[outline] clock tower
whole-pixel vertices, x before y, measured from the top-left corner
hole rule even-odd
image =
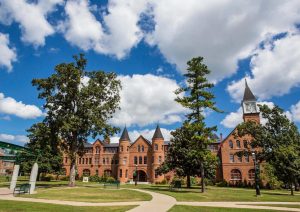
[[[257,104],[257,100],[255,96],[254,96],[247,83],[246,78],[245,80],[245,87],[244,96],[242,101],[243,115],[244,122],[249,121],[254,121],[258,123],[260,123],[259,111],[258,110]]]

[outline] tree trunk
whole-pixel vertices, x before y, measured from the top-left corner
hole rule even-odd
[[[291,191],[291,195],[293,196],[294,194],[293,187],[293,183],[291,183],[290,185],[291,189],[290,187]]]
[[[75,177],[76,173],[75,168],[75,160],[73,159],[71,160],[70,171],[69,186],[72,187],[76,186],[75,185]]]
[[[201,172],[201,192],[204,193],[205,192],[205,188],[204,175],[204,170],[203,163],[201,163],[201,168],[200,166]]]
[[[190,175],[187,175],[187,188],[191,188],[191,182]]]

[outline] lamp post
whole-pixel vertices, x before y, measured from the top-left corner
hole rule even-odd
[[[135,186],[137,186],[137,180],[138,176],[137,169],[137,164],[134,166],[136,167],[135,172]]]
[[[252,152],[252,155],[254,163],[255,177],[255,182],[256,196],[260,196],[261,195],[259,185],[259,169],[258,164],[256,159],[256,155],[255,152]]]

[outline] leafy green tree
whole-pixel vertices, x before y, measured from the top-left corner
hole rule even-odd
[[[41,173],[59,173],[62,169],[62,153],[59,147],[58,139],[57,135],[51,133],[51,127],[42,121],[41,123],[34,124],[31,128],[27,130],[28,134],[29,142],[25,146],[27,151],[23,151],[17,154],[17,163],[20,164],[23,171],[29,173],[34,163],[37,162],[39,166],[38,179]]]
[[[49,77],[44,79],[33,79],[32,84],[38,88],[40,98],[45,100],[44,108],[48,112],[44,121],[52,124],[61,141],[62,150],[67,154],[70,160],[70,177],[69,186],[75,186],[75,167],[76,157],[84,155],[84,144],[89,136],[95,137],[99,135],[106,137],[115,133],[118,129],[109,125],[108,121],[119,106],[120,97],[119,92],[121,85],[115,73],[107,73],[103,71],[85,71],[87,61],[81,53],[80,56],[74,56],[75,63],[61,63],[55,67],[55,73]]]
[[[257,158],[261,161],[265,161],[273,166],[275,176],[281,181],[289,185],[291,189],[291,193],[293,196],[293,186],[296,184],[300,177],[300,134],[296,125],[287,118],[283,110],[277,106],[270,108],[266,105],[258,105],[262,116],[267,121],[264,125],[249,121],[241,124],[237,128],[238,136],[251,135],[252,139],[250,144],[252,148],[248,150],[248,153],[252,151],[251,149],[256,149]]]
[[[214,98],[215,98],[211,91],[214,86],[212,83],[209,83],[206,77],[210,72],[208,68],[203,62],[203,57],[194,58],[187,62],[188,67],[185,76],[187,81],[186,86],[181,87],[175,92],[178,98],[174,99],[184,107],[188,109],[187,118],[187,126],[191,132],[193,132],[189,139],[194,150],[193,153],[193,157],[199,161],[199,165],[201,180],[201,191],[204,192],[205,190],[205,185],[204,181],[205,175],[205,161],[212,159],[212,152],[208,149],[208,145],[213,141],[213,132],[217,130],[217,126],[207,127],[205,121],[204,112],[209,109],[217,112],[221,112],[215,105]]]

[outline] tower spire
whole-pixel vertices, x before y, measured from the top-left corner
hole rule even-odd
[[[154,134],[152,139],[164,139],[164,138],[161,132],[159,125],[157,123],[157,126]]]
[[[258,100],[256,98],[250,89],[247,83],[246,77],[245,79],[245,87],[243,99],[243,102],[248,101],[254,101]]]
[[[119,140],[122,141],[130,141],[129,135],[127,129],[126,124],[125,127]]]

